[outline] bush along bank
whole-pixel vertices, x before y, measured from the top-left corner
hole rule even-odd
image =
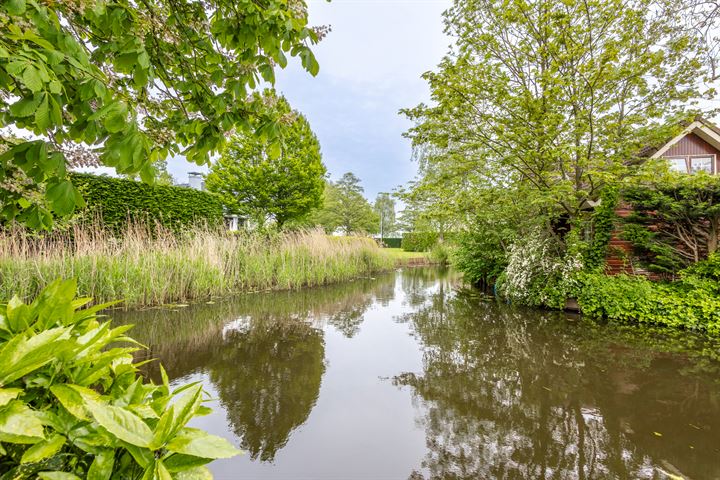
[[[232,234],[218,230],[195,228],[178,234],[158,227],[155,231],[137,225],[127,227],[121,237],[96,227],[73,226],[69,231],[39,237],[27,232],[10,230],[0,231],[0,296],[7,298],[15,292],[25,299],[34,297],[52,278],[77,278],[79,293],[104,301],[121,298],[125,307],[135,307],[204,300],[214,297],[244,292],[277,289],[292,289],[343,281],[396,267],[403,261],[380,247],[372,239],[357,237],[330,237],[318,231],[305,231],[273,234],[251,233]]]
[[[201,384],[195,383],[172,390],[163,371],[163,384],[156,385],[144,381],[132,356],[138,344],[125,335],[130,326],[112,328],[109,322],[101,322],[95,313],[108,305],[82,309],[91,299],[76,299],[75,281],[56,281],[43,290],[32,303],[25,304],[16,296],[0,307],[0,458],[0,472],[4,472],[3,478],[32,478],[69,480],[123,478],[213,478],[204,465],[215,459],[232,457],[240,452],[225,439],[185,426],[192,418],[209,413]]]
[[[709,258],[679,272],[679,279],[675,281],[654,282],[640,276],[608,276],[598,268],[587,268],[585,263],[586,255],[579,249],[569,248],[563,252],[554,248],[554,243],[535,234],[527,241],[513,245],[508,256],[508,266],[497,280],[497,293],[509,302],[529,306],[564,309],[567,299],[575,297],[582,313],[590,317],[622,322],[655,325],[700,331],[720,336],[720,255],[714,254]]]

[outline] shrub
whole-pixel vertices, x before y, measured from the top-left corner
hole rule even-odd
[[[504,250],[497,237],[485,229],[461,233],[458,238],[457,246],[452,253],[452,265],[463,273],[464,278],[473,284],[488,288],[493,286],[507,265],[507,258]]]
[[[211,477],[204,465],[214,459],[232,457],[239,452],[225,440],[185,425],[194,417],[209,412],[203,405],[202,385],[192,384],[171,391],[165,372],[162,386],[144,382],[132,357],[136,344],[125,335],[128,326],[112,328],[109,322],[100,322],[96,313],[109,305],[78,309],[91,301],[87,298],[75,299],[76,286],[74,281],[54,281],[30,304],[24,304],[16,297],[0,307],[0,450],[0,471],[4,478],[80,479],[141,478],[179,479]]]
[[[581,275],[580,281],[582,286],[578,291],[578,302],[583,313],[591,317],[604,318],[625,322],[633,322],[706,331],[711,334],[720,334],[720,302],[715,293],[685,282],[662,283],[654,283],[642,277],[616,276],[608,276],[600,274]]]
[[[431,262],[436,264],[443,265],[448,265],[450,257],[450,252],[449,248],[447,244],[443,242],[437,242],[430,250],[429,254],[429,258]]]
[[[402,246],[402,238],[382,238],[381,240],[385,247],[390,248],[401,248]]]
[[[697,262],[707,259],[708,255],[716,250],[720,241],[720,177],[702,172],[692,175],[675,175],[657,180],[650,184],[631,183],[626,186],[622,193],[623,198],[632,208],[633,213],[626,220],[624,231],[625,238],[633,243],[635,253],[646,267],[652,271],[673,274]]]
[[[211,193],[183,187],[158,185],[151,185],[131,180],[77,173],[71,173],[72,180],[84,197],[87,207],[82,211],[85,216],[100,216],[105,226],[117,232],[124,230],[130,221],[141,221],[149,225],[159,224],[166,228],[176,231],[198,224],[206,224],[212,226],[220,225],[223,220],[223,207],[219,196]]]
[[[403,250],[411,252],[428,252],[437,242],[440,235],[436,232],[408,232],[403,234],[402,242],[401,243]]]
[[[510,247],[507,267],[498,282],[498,291],[502,296],[516,303],[531,306],[545,306],[553,308],[563,308],[568,297],[578,287],[576,277],[577,273],[583,270],[582,253],[571,248],[565,249],[553,239],[545,236],[538,232],[527,236]]]

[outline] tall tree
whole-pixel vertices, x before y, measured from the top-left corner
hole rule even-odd
[[[664,0],[660,3],[666,8],[668,18],[681,19],[680,26],[684,28],[698,39],[703,46],[702,54],[708,70],[708,80],[714,82],[720,79],[720,0]]]
[[[375,233],[378,229],[378,219],[372,207],[363,195],[364,190],[360,184],[360,178],[349,172],[344,174],[342,178],[336,182],[327,182],[323,207],[311,217],[310,222],[316,225],[320,225],[328,232],[333,232],[339,229],[345,234],[360,233]]]
[[[390,193],[382,192],[377,195],[373,208],[379,219],[379,230],[381,237],[381,239],[390,236],[394,234],[396,230],[396,224],[395,201],[390,195]]]
[[[322,162],[319,142],[304,116],[292,110],[284,98],[275,98],[273,92],[265,94],[266,103],[273,103],[273,111],[287,123],[281,138],[279,155],[271,155],[269,149],[274,146],[249,133],[238,134],[232,138],[220,158],[211,168],[206,180],[207,189],[221,195],[227,207],[235,213],[248,215],[263,226],[267,220],[274,220],[280,228],[288,221],[302,219],[313,209],[321,206],[326,170]]]
[[[0,126],[30,131],[35,138],[10,147],[0,158],[0,215],[5,219],[19,219],[34,227],[50,227],[53,214],[68,215],[83,200],[66,175],[67,167],[84,158],[65,154],[81,144],[92,149],[100,164],[113,167],[121,174],[139,173],[144,180],[153,178],[153,164],[172,155],[183,154],[189,160],[203,165],[225,146],[225,133],[234,129],[248,133],[252,128],[263,138],[278,138],[280,121],[267,113],[261,96],[252,94],[261,80],[273,82],[275,66],[285,67],[288,55],[300,57],[304,67],[314,75],[319,68],[310,48],[326,31],[309,27],[305,0],[271,0],[239,2],[232,0],[165,0],[129,2],[122,0],[90,0],[79,2],[43,2],[12,0],[0,5]],[[4,181],[19,169],[28,181],[25,189],[10,188]],[[46,197],[47,207],[31,194],[38,191]]]
[[[696,38],[674,25],[674,20],[662,16],[652,0],[456,0],[445,16],[446,29],[457,41],[436,72],[426,73],[434,103],[404,111],[417,124],[408,133],[421,160],[422,173],[430,172],[431,182],[423,182],[423,187],[445,188],[448,182],[459,187],[450,192],[451,198],[470,198],[481,189],[522,196],[527,216],[552,219],[559,216],[571,219],[581,216],[589,203],[597,200],[604,185],[626,175],[641,146],[651,145],[670,133],[668,128],[658,126],[661,120],[681,116],[699,95],[697,85],[701,67]],[[461,208],[474,207],[461,200]]]

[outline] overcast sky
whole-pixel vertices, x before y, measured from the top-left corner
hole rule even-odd
[[[429,91],[420,74],[435,68],[447,50],[449,40],[443,33],[442,12],[451,5],[451,0],[335,0],[330,3],[323,0],[309,0],[310,20],[312,25],[332,25],[332,32],[314,49],[322,70],[316,78],[301,70],[298,62],[292,62],[285,71],[278,72],[276,88],[287,97],[290,103],[307,117],[322,146],[323,159],[332,178],[336,179],[350,170],[361,178],[367,197],[372,200],[378,192],[389,191],[413,178],[417,165],[411,161],[410,143],[401,136],[411,124],[397,113],[400,108],[411,107],[428,99]],[[169,161],[169,169],[177,181],[185,181],[188,171],[203,170],[179,158]]]

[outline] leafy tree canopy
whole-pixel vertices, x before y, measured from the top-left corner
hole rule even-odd
[[[377,195],[373,208],[379,219],[379,230],[382,237],[392,236],[397,230],[395,207],[395,200],[391,197],[389,193],[382,192]]]
[[[325,200],[322,208],[315,213],[308,221],[313,224],[322,226],[328,232],[333,232],[338,229],[347,234],[363,232],[374,233],[378,231],[379,219],[368,201],[363,195],[364,190],[360,184],[360,178],[349,172],[344,174],[342,178],[336,182],[326,182]]]
[[[189,160],[202,165],[225,146],[227,131],[254,132],[264,139],[278,138],[280,123],[267,112],[262,97],[252,93],[262,81],[273,82],[275,66],[285,67],[289,56],[298,56],[309,73],[317,75],[318,65],[310,48],[327,31],[309,28],[306,5],[303,0],[166,0],[129,2],[125,0],[91,0],[80,2],[38,2],[31,0],[8,0],[0,8],[0,107],[1,125],[31,132],[35,138],[10,147],[0,158],[0,215],[5,219],[18,219],[33,227],[50,227],[53,215],[69,215],[83,200],[65,174],[71,162],[85,160],[67,154],[79,145],[88,146],[101,164],[115,168],[121,174],[139,173],[145,181],[153,177],[153,164],[172,155],[182,154]],[[7,183],[17,175],[28,177],[23,188],[13,188]],[[42,191],[47,204],[36,201],[27,191]]]
[[[279,142],[268,143],[252,133],[238,133],[227,145],[221,157],[212,167],[206,181],[207,189],[221,195],[226,206],[233,212],[248,215],[262,225],[271,218],[280,227],[288,221],[302,219],[312,210],[321,206],[324,187],[325,167],[322,162],[319,142],[306,119],[297,112],[292,110],[285,99],[275,97],[273,92],[265,92],[265,101],[276,115],[285,125]],[[279,151],[273,152],[274,147]]]
[[[421,201],[431,200],[436,213],[455,213],[455,219],[463,223],[489,204],[478,201],[482,191],[513,198],[495,199],[495,203],[512,207],[504,216],[522,220],[529,218],[550,224],[559,217],[575,219],[583,216],[589,203],[597,201],[604,186],[632,173],[633,163],[642,147],[655,144],[674,132],[664,121],[685,115],[700,95],[697,79],[702,77],[701,47],[696,38],[680,26],[679,12],[672,18],[652,0],[489,0],[456,0],[445,16],[446,31],[455,38],[455,45],[434,72],[424,74],[431,87],[433,103],[403,111],[417,125],[408,132],[420,161],[421,177],[413,189]],[[522,217],[510,217],[520,201]]]

